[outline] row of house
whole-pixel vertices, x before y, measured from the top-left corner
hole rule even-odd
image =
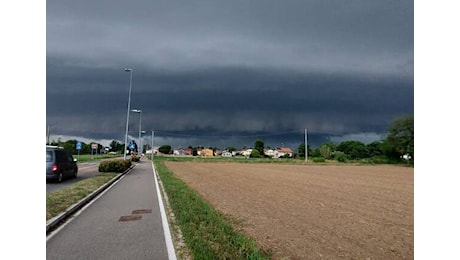
[[[197,148],[197,155],[204,157],[213,157],[217,156],[228,157],[233,157],[240,156],[249,157],[253,149],[247,149],[238,151],[234,151],[230,152],[231,151],[217,149],[216,152],[208,148]],[[278,158],[287,156],[289,157],[293,157],[294,153],[292,149],[288,147],[281,147],[283,148],[269,149],[264,149],[264,154],[268,157],[274,158]],[[190,148],[174,148],[172,154],[178,156],[192,156],[194,151]],[[159,154],[158,147],[154,147],[154,154]],[[150,149],[146,154],[151,154],[152,152]]]
[[[282,148],[270,149],[264,149],[264,155],[268,157],[274,158],[278,158],[287,156],[289,157],[293,157],[294,153],[292,149],[288,147],[280,147]],[[241,151],[240,154],[246,157],[250,157],[248,156],[252,153],[253,149],[246,149],[248,150]]]

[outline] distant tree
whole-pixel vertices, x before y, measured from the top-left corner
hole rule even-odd
[[[298,147],[297,152],[297,157],[301,158],[305,158],[305,143],[301,143]],[[310,146],[311,145],[307,145],[307,155],[311,156],[310,155],[312,154],[312,150]]]
[[[120,152],[122,153],[124,149],[124,144],[121,143],[114,140],[112,140],[113,141],[109,144],[110,148],[110,151],[115,152]]]
[[[65,142],[60,141],[60,138],[59,141],[57,145],[58,146],[62,147],[65,150],[71,153],[71,154],[75,154],[77,153],[76,146],[76,140],[69,140]]]
[[[198,154],[197,148],[195,147],[193,147],[192,150],[192,156],[197,156]]]
[[[414,119],[413,114],[409,116],[403,116],[398,118],[393,121],[389,128],[389,131],[386,140],[387,148],[387,154],[396,155],[400,156],[406,154],[406,153],[410,154],[413,159],[414,157]],[[388,153],[389,149],[390,153]]]
[[[230,147],[232,146],[228,147],[225,149],[229,152],[232,152],[238,150],[234,147]]]
[[[61,142],[60,145],[62,147],[66,150],[73,154],[75,154],[77,153],[76,146],[76,140],[69,140],[65,142]]]
[[[336,150],[336,146],[334,143],[330,142],[324,142],[326,143],[322,143],[319,147],[319,154],[326,159],[331,159],[332,153]]]
[[[377,156],[379,156],[383,154],[382,145],[383,145],[383,141],[375,141],[366,145],[368,150],[369,154],[370,157]]]
[[[253,149],[250,155],[250,158],[260,158],[261,156],[261,155],[257,149]]]
[[[336,151],[336,149],[337,145],[335,143],[331,142],[326,142],[321,145],[323,145],[328,146],[331,150],[332,151]]]
[[[91,148],[90,144],[89,144],[82,142],[82,149],[80,150],[80,154],[91,154]]]
[[[324,157],[326,159],[330,159],[331,157],[332,152],[330,147],[326,145],[322,145],[319,147],[319,151],[322,157]]]
[[[348,159],[347,155],[344,152],[340,151],[335,151],[333,155],[334,159],[340,162],[344,162]]]
[[[254,149],[258,151],[260,156],[264,154],[264,143],[261,139],[257,139],[254,144]]]
[[[297,156],[301,158],[305,158],[305,143],[301,143],[298,147],[297,152]]]
[[[351,140],[352,141],[345,141],[339,144],[336,148],[337,151],[341,151],[345,153],[349,158],[353,160],[353,159],[368,158],[369,156],[369,152],[365,144],[359,141],[355,141]]]
[[[311,157],[319,157],[321,156],[320,149],[319,147],[314,148],[316,149],[312,149],[310,156],[311,154]]]
[[[158,150],[160,152],[164,154],[170,154],[171,150],[172,149],[170,145],[163,145],[159,147]]]

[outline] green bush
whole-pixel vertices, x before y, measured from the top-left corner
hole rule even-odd
[[[372,157],[359,160],[360,163],[369,164],[399,164],[402,162],[396,159],[386,157],[386,156],[381,155],[379,156],[374,156]]]
[[[172,149],[173,148],[169,145],[163,145],[159,147],[158,150],[161,153],[166,154],[170,154],[170,153]]]
[[[311,160],[316,163],[319,162],[325,162],[326,161],[324,157],[312,157]]]
[[[250,155],[250,158],[260,158],[261,156],[260,157],[260,152],[258,150],[254,149],[254,151],[253,149]]]
[[[339,162],[346,162],[348,159],[347,155],[344,152],[340,151],[335,151],[333,156],[335,157],[333,158]]]
[[[131,161],[129,160],[120,159],[117,159],[113,160],[109,160],[101,161],[99,165],[98,171],[101,172],[115,172],[119,173],[123,172],[128,169],[131,165]]]

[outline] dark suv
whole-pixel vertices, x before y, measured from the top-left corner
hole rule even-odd
[[[46,181],[53,181],[62,182],[62,180],[68,177],[76,178],[78,171],[77,160],[73,158],[73,157],[69,152],[65,150],[61,147],[53,146],[46,146]]]

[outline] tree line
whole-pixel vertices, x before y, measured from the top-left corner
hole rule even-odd
[[[388,163],[406,161],[413,164],[414,158],[414,119],[413,114],[409,116],[403,116],[396,119],[389,126],[387,135],[385,139],[366,144],[354,140],[344,141],[338,144],[327,142],[314,149],[307,145],[308,156],[315,158],[323,158],[326,160],[333,159],[342,162],[349,160],[372,159],[369,161]],[[305,143],[299,144],[297,156],[301,158],[305,158]]]
[[[314,161],[318,161],[335,160],[341,162],[361,160],[365,160],[372,163],[397,163],[403,161],[413,164],[414,160],[414,119],[413,115],[406,115],[396,119],[390,124],[386,138],[366,144],[362,142],[354,140],[350,140],[344,141],[338,144],[331,142],[326,142],[313,149],[310,145],[307,145],[307,155]],[[264,157],[264,144],[263,140],[259,139],[254,142],[254,149],[250,157]],[[303,141],[298,147],[293,157],[300,159],[305,159],[305,144]]]
[[[326,142],[313,149],[310,145],[307,145],[308,158],[319,161],[326,160],[336,160],[341,162],[366,159],[372,162],[379,163],[388,163],[406,161],[413,164],[414,158],[414,119],[413,115],[407,115],[395,119],[389,126],[387,135],[385,139],[366,144],[362,142],[354,140],[344,141],[338,144],[331,142]],[[77,140],[71,140],[64,142],[59,141],[52,141],[49,145],[53,145],[60,146],[74,154],[90,154],[94,152],[91,148],[91,144],[81,143],[81,151],[76,150]],[[253,154],[250,157],[264,157],[264,150],[265,148],[263,140],[257,139],[254,144]],[[108,152],[114,152],[123,154],[124,144],[114,140],[110,143]],[[300,143],[292,158],[305,158],[305,143]],[[164,154],[168,154],[172,152],[172,147],[169,145],[161,145],[159,151]],[[197,148],[205,148],[188,146],[193,150],[193,155],[197,155]],[[232,146],[225,149],[230,152],[238,150]],[[100,144],[98,144],[98,154],[104,147]],[[137,145],[133,140],[134,150],[137,150]],[[210,147],[214,152],[218,147]],[[144,153],[148,146],[143,146]]]
[[[123,154],[124,144],[114,140],[110,143],[107,151],[106,151],[104,146],[97,143],[98,149],[92,149],[91,145],[96,142],[86,143],[81,141],[81,148],[78,152],[77,147],[77,140],[70,140],[63,142],[59,139],[56,141],[54,140],[46,144],[53,146],[58,146],[74,154],[88,154],[105,152],[113,152]],[[137,150],[137,145],[134,140],[132,142],[135,148],[131,150]]]

